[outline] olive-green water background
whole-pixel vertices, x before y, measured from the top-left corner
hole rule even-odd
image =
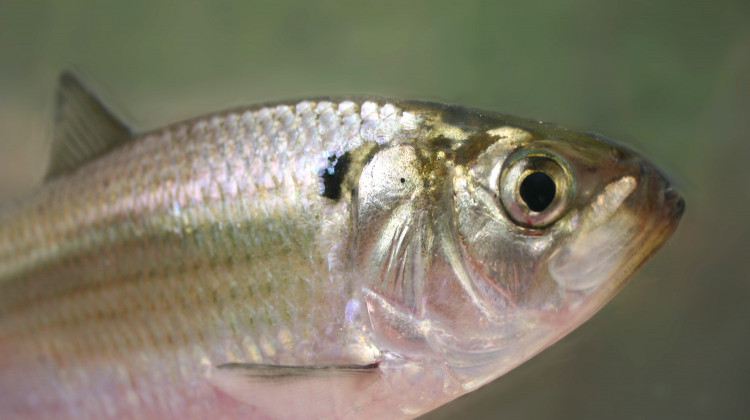
[[[557,122],[573,128],[595,131],[636,147],[672,175],[686,196],[687,212],[675,236],[617,297],[596,316],[559,343],[498,380],[424,417],[428,419],[679,419],[750,418],[750,126],[750,1],[526,1],[522,2],[424,1],[177,2],[173,1],[11,1],[0,1],[0,198],[22,195],[39,183],[47,160],[56,77],[62,68],[74,67],[100,92],[101,97],[140,130],[230,106],[306,96],[364,94],[436,100]]]

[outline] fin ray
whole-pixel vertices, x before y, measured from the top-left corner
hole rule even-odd
[[[60,77],[58,86],[54,134],[52,143],[50,163],[44,181],[52,179],[77,167],[103,154],[132,137],[132,131],[103,105],[90,90],[85,87],[71,72],[63,72]]]

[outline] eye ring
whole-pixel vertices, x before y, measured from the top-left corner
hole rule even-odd
[[[499,180],[499,194],[502,206],[513,221],[521,226],[534,229],[543,229],[557,221],[567,210],[574,194],[575,187],[569,166],[561,157],[547,151],[532,149],[522,149],[511,154],[506,160],[501,170]]]

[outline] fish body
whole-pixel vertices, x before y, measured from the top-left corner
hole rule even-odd
[[[134,136],[70,75],[61,78],[58,118],[50,172],[44,184],[26,198],[0,208],[0,419],[413,418],[491,381],[547,347],[595,313],[657,249],[675,228],[684,208],[683,201],[657,170],[633,152],[601,138],[534,121],[452,106],[412,101],[358,98],[309,100],[224,111]]]

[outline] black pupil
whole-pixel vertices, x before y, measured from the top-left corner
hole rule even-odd
[[[550,205],[554,198],[556,193],[556,187],[554,181],[546,174],[542,172],[534,172],[529,175],[521,182],[520,189],[520,195],[531,211],[539,212],[543,211]]]

